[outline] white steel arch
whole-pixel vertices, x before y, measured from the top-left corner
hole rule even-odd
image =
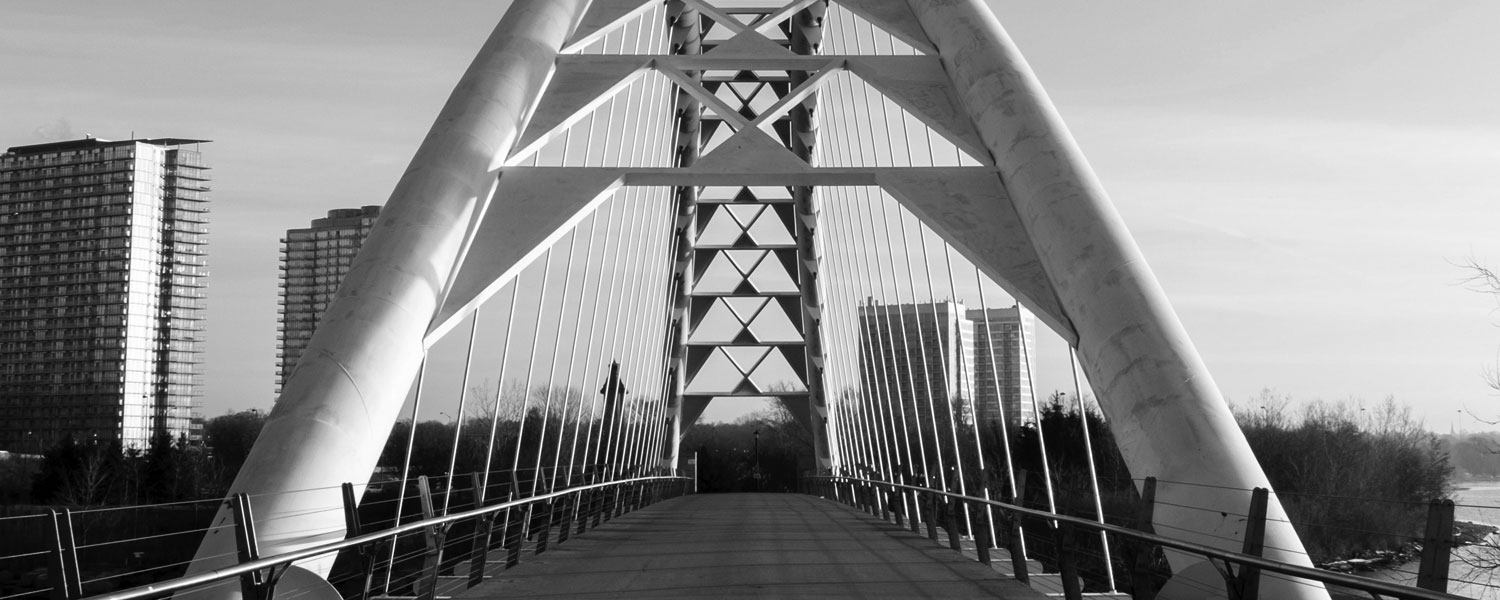
[[[828,0],[793,0],[756,23],[739,23],[706,0],[672,0],[733,32],[706,53],[614,56],[564,55],[655,3],[633,0],[516,0],[459,83],[389,201],[231,491],[263,494],[286,490],[324,489],[336,499],[338,483],[367,479],[431,339],[450,328],[621,186],[880,186],[1076,347],[1080,365],[1093,384],[1133,473],[1159,477],[1157,520],[1200,544],[1238,550],[1245,523],[1218,515],[1243,513],[1249,497],[1237,490],[1270,486],[1209,374],[1134,242],[1034,74],[995,17],[980,0],[844,0],[838,3],[925,54],[906,56],[796,54],[764,35],[783,21]],[[665,75],[697,109],[714,113],[736,133],[702,157],[669,167],[524,167],[520,159],[549,136],[650,70]],[[788,134],[776,129],[779,117],[816,106],[819,90],[833,72],[851,72],[983,163],[972,167],[822,167],[782,137],[816,142],[815,125]],[[289,550],[343,533],[338,514],[303,513],[306,506],[338,504],[300,493],[257,507],[264,552]],[[795,87],[763,114],[747,116],[706,90],[695,75],[710,71],[802,73]],[[1279,502],[1272,501],[1266,535],[1267,556],[1297,564],[1309,564]],[[220,566],[210,557],[234,553],[226,528],[208,536],[192,568],[196,572]],[[1321,586],[1268,579],[1262,588],[1275,597],[1325,597]],[[828,411],[814,391],[802,415],[819,440],[827,433]],[[825,358],[818,352],[805,355],[807,378],[817,380]],[[671,407],[671,429],[685,426],[681,393]],[[798,234],[815,235],[814,212],[797,217]],[[804,329],[815,333],[820,306],[806,305]],[[835,457],[826,442],[820,446],[820,469],[830,468]],[[1174,555],[1174,570],[1193,574],[1202,568]],[[675,466],[676,429],[669,438],[667,466]],[[800,275],[816,276],[815,256]],[[1174,503],[1211,510],[1172,509]]]

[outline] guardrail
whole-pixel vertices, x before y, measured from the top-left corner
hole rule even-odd
[[[936,540],[943,504],[948,504],[947,521],[941,525],[947,530],[949,544],[955,551],[961,548],[956,504],[968,506],[980,522],[973,527],[979,562],[990,563],[990,548],[997,547],[990,538],[989,509],[999,511],[1016,580],[1028,581],[1026,558],[1021,549],[1020,518],[1029,517],[1047,521],[1058,546],[1058,563],[1066,599],[1082,599],[1082,588],[1076,561],[1068,550],[1078,530],[1107,534],[1147,546],[1180,551],[1205,557],[1223,575],[1230,600],[1253,600],[1259,598],[1259,583],[1263,571],[1366,592],[1377,598],[1386,597],[1407,600],[1459,600],[1464,596],[1279,562],[1260,556],[1262,537],[1268,493],[1265,489],[1254,490],[1244,551],[1233,552],[1115,525],[1023,507],[1000,501],[907,484],[850,477],[827,476],[803,478],[806,493],[821,495],[883,517],[898,503],[891,499],[896,494],[910,494],[913,505],[926,512],[927,536]],[[1140,600],[1152,598],[1152,591],[1137,589],[1134,597]],[[911,524],[916,531],[916,517]],[[1424,556],[1424,563],[1434,559]]]
[[[97,600],[133,600],[164,597],[176,593],[238,578],[244,600],[273,600],[278,581],[294,563],[354,548],[363,560],[364,580],[356,599],[370,599],[373,576],[389,546],[402,534],[422,532],[427,544],[416,597],[423,600],[435,599],[442,554],[448,529],[462,521],[475,521],[476,529],[465,561],[470,565],[465,587],[472,587],[483,580],[489,551],[497,529],[506,551],[505,568],[519,564],[524,539],[536,537],[535,554],[545,552],[552,528],[558,528],[558,544],[567,539],[575,524],[578,535],[585,531],[591,518],[595,527],[604,519],[616,517],[667,498],[693,492],[692,478],[673,476],[651,476],[574,487],[440,516],[433,514],[432,496],[423,477],[418,480],[424,518],[377,531],[365,531],[361,528],[352,484],[344,484],[346,538],[272,556],[259,556],[251,498],[243,493],[226,500],[234,513],[234,526],[239,555],[237,565],[91,597]],[[71,600],[79,597],[77,558],[64,525],[52,554],[53,600]],[[54,512],[54,524],[62,522]]]

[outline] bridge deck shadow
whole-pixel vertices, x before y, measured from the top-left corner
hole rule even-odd
[[[508,598],[699,598],[703,597],[826,598],[1040,598],[1047,597],[923,537],[866,516],[840,504],[810,496],[787,494],[704,494],[666,501],[627,515],[534,557],[529,556],[516,568],[495,572],[492,580],[453,597],[469,599]]]

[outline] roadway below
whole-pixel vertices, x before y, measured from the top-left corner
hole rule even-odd
[[[453,596],[462,599],[570,598],[1046,598],[1030,588],[923,537],[831,501],[797,494],[702,494],[665,501],[614,520],[536,556],[526,555],[519,567],[497,572],[481,585]]]

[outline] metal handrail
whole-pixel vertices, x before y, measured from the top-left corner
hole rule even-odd
[[[90,597],[90,600],[135,600],[183,590],[242,576],[262,570],[289,564],[326,554],[375,542],[427,528],[434,527],[586,491],[633,484],[667,481],[691,482],[690,478],[679,476],[649,476],[580,486],[461,512],[415,521],[379,531],[313,546],[205,572],[119,591]]]
[[[892,482],[840,476],[816,476],[807,479],[849,482],[904,489],[916,492],[945,496],[951,499],[988,505],[1009,512],[1063,523],[1096,531],[1111,533],[1121,537],[1183,551],[1276,573],[1403,599],[1420,600],[1466,600],[1463,596],[1395,584],[1377,580],[1284,563],[1254,555],[1230,551],[1091,520],[1017,506],[996,500],[964,495],[935,489]]]

